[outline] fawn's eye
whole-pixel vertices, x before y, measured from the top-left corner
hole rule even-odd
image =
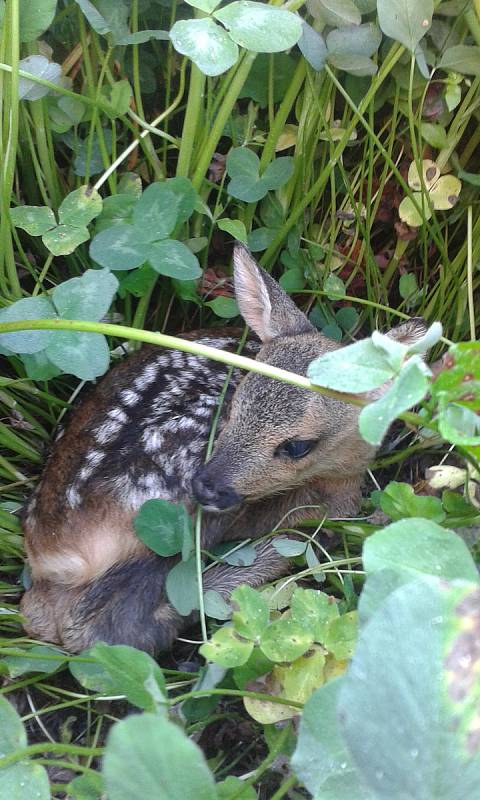
[[[310,453],[317,443],[317,440],[291,440],[283,443],[277,448],[276,453],[278,455],[282,455],[287,456],[293,459],[301,459]]]

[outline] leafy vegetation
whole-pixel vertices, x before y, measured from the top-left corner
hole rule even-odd
[[[0,180],[0,345],[5,367],[0,383],[0,573],[0,797],[84,800],[146,798],[222,800],[311,796],[320,800],[452,800],[476,796],[480,778],[479,694],[480,349],[475,340],[480,254],[479,178],[480,5],[474,0],[289,0],[285,4],[206,0],[0,0],[1,171]],[[201,569],[216,561],[246,566],[254,564],[257,542],[228,543],[212,553],[195,553],[195,525],[184,509],[156,500],[146,503],[134,521],[138,536],[162,557],[182,553],[167,582],[168,598],[181,614],[200,613],[202,630],[156,662],[143,651],[100,643],[78,656],[24,637],[17,604],[27,580],[18,512],[36,481],[50,436],[84,382],[102,375],[129,339],[203,352],[197,344],[162,333],[220,325],[239,316],[227,271],[232,238],[246,243],[324,333],[348,346],[310,365],[311,389],[347,392],[364,405],[359,423],[363,438],[377,446],[397,420],[367,479],[361,518],[353,520],[316,519],[300,530],[275,530],[275,548],[292,561],[291,575],[259,591],[240,586],[228,603],[216,592],[201,593]],[[430,325],[423,339],[410,348],[377,332],[418,314]],[[275,377],[275,368],[227,353],[209,355]],[[374,391],[388,380],[390,388],[379,400]]]

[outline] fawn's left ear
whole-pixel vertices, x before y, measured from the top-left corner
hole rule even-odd
[[[423,337],[427,331],[427,325],[424,319],[420,317],[415,317],[393,328],[386,333],[387,336],[402,344],[409,345],[413,345]]]
[[[291,336],[312,332],[316,330],[303,313],[297,307],[276,281],[257,264],[248,249],[238,242],[234,249],[234,278],[236,299],[243,317],[247,323],[264,343],[281,336]]]

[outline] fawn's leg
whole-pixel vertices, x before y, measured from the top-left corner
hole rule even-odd
[[[203,577],[203,591],[216,590],[227,600],[234,589],[243,584],[256,588],[287,573],[289,568],[289,563],[288,559],[280,555],[273,546],[273,540],[271,539],[256,545],[256,555],[255,562],[251,565],[246,567],[226,565],[218,565],[207,570]]]
[[[59,628],[59,639],[67,649],[77,652],[99,641],[115,644],[126,644],[153,654],[170,649],[181,630],[194,623],[198,615],[194,612],[187,617],[182,617],[166,599],[164,590],[167,573],[176,560],[154,556],[125,562],[110,570],[83,589],[81,595],[77,589],[76,603],[64,613]],[[257,555],[254,564],[248,567],[238,567],[227,565],[218,565],[206,571],[203,582],[204,591],[214,589],[228,600],[232,591],[241,584],[257,587],[286,573],[290,562],[276,551],[270,540],[257,545]]]
[[[153,653],[169,649],[186,620],[166,601],[164,592],[166,576],[175,560],[151,555],[127,560],[113,567],[97,578],[82,586],[70,587],[48,581],[37,582],[22,598],[22,610],[27,618],[27,631],[31,635],[59,643],[72,652],[78,652],[100,641],[112,644],[125,644]]]

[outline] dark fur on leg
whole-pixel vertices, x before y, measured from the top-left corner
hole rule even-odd
[[[153,654],[170,649],[185,621],[181,616],[166,600],[164,592],[166,576],[174,560],[153,556],[127,561],[113,568],[87,587],[78,604],[72,610],[67,624],[64,628],[62,638],[66,647],[73,650],[83,649],[98,640],[111,644],[126,644]]]

